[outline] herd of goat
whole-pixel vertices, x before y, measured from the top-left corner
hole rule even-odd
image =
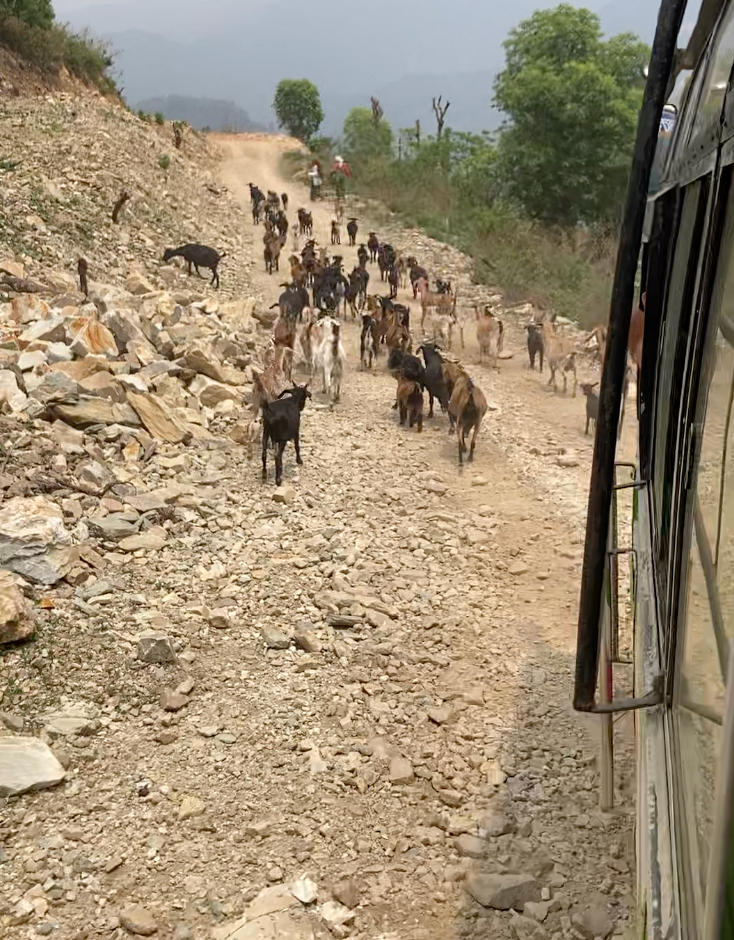
[[[311,391],[293,382],[293,366],[299,366],[321,381],[323,393],[334,403],[340,398],[346,363],[340,316],[361,317],[360,360],[362,368],[372,370],[383,347],[387,355],[387,367],[397,382],[395,404],[400,424],[422,431],[424,416],[424,392],[428,392],[430,418],[436,401],[448,416],[450,434],[456,432],[459,464],[473,459],[477,436],[488,406],[484,394],[450,351],[454,328],[458,328],[464,349],[463,325],[456,315],[457,294],[448,280],[436,279],[436,290],[430,290],[428,271],[413,258],[380,241],[374,231],[357,250],[358,264],[348,276],[344,274],[343,257],[317,245],[311,211],[298,209],[296,223],[289,227],[287,194],[266,193],[250,183],[253,223],[264,225],[264,260],[267,273],[279,271],[281,253],[291,233],[290,278],[271,310],[277,309],[263,370],[254,372],[252,418],[247,434],[249,450],[262,438],[262,476],[266,480],[268,447],[275,450],[276,484],[282,483],[282,458],[287,441],[295,443],[296,461],[300,465],[300,416]],[[525,325],[530,369],[547,364],[553,389],[561,377],[565,394],[569,375],[573,376],[573,397],[577,389],[577,349],[573,341],[558,331],[553,316],[538,315]],[[479,358],[496,367],[503,348],[504,326],[490,305],[474,308]],[[164,261],[179,256],[199,275],[199,266],[212,270],[212,284],[219,284],[217,265],[224,256],[203,245],[187,245],[165,251]],[[397,301],[398,289],[409,285],[421,308],[420,331],[424,339],[414,354],[409,307]],[[599,409],[594,382],[580,384],[586,400],[586,434]],[[369,264],[376,264],[388,294],[368,294]],[[600,326],[591,333],[600,361],[603,357],[606,331]],[[331,222],[331,248],[341,244],[341,212]],[[350,246],[357,247],[358,219],[349,217],[346,227]]]

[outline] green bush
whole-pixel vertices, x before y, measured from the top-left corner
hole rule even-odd
[[[7,0],[0,0],[0,42],[27,62],[46,74],[55,75],[63,66],[75,77],[94,85],[105,94],[116,92],[115,82],[108,72],[113,64],[113,58],[107,46],[85,34],[72,33],[67,27],[53,23],[49,27],[35,25],[8,13]]]
[[[168,154],[164,154],[159,157],[158,164],[162,170],[166,171],[170,168],[171,162],[171,158]]]
[[[54,19],[54,13],[51,0],[0,0],[0,15],[12,16],[31,26],[47,29],[52,26]]]
[[[165,124],[165,116],[160,112],[156,112],[154,116],[154,120],[157,125],[162,126]]]

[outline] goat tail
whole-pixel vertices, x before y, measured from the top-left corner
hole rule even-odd
[[[221,260],[226,257],[228,257],[228,253],[225,251],[219,255],[219,260]]]

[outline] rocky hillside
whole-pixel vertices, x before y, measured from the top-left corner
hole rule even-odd
[[[74,274],[79,256],[88,260],[91,280],[122,286],[132,271],[144,272],[156,288],[183,284],[175,267],[164,267],[161,258],[164,248],[188,242],[202,242],[228,254],[221,270],[223,294],[240,296],[249,290],[247,266],[250,255],[242,211],[214,181],[209,169],[213,159],[205,140],[188,130],[181,150],[175,149],[171,125],[148,124],[116,104],[81,89],[71,93],[30,98],[0,97],[0,245],[3,256],[22,263],[31,277],[50,270]],[[112,219],[113,207],[123,192],[131,194],[116,223]]]

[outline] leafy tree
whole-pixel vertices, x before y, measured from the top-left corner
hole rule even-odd
[[[458,196],[466,206],[474,207],[491,205],[497,199],[497,149],[486,133],[481,135],[451,131],[449,138],[451,153],[451,179]]]
[[[591,11],[562,4],[554,9],[538,11],[512,31],[506,41],[506,68],[495,80],[495,102],[510,118],[499,139],[498,171],[506,193],[532,217],[550,224],[570,225],[613,218],[622,198],[631,155],[642,88],[642,67],[649,57],[649,48],[628,33],[603,42],[599,18]]]
[[[306,79],[284,79],[279,82],[276,90],[273,106],[279,125],[294,137],[305,142],[315,135],[324,119],[324,114],[318,89],[313,83]]]
[[[357,163],[379,158],[389,159],[393,152],[393,134],[392,129],[388,121],[382,117],[376,122],[371,108],[363,107],[355,107],[346,115],[343,131],[344,150],[350,163]]]

